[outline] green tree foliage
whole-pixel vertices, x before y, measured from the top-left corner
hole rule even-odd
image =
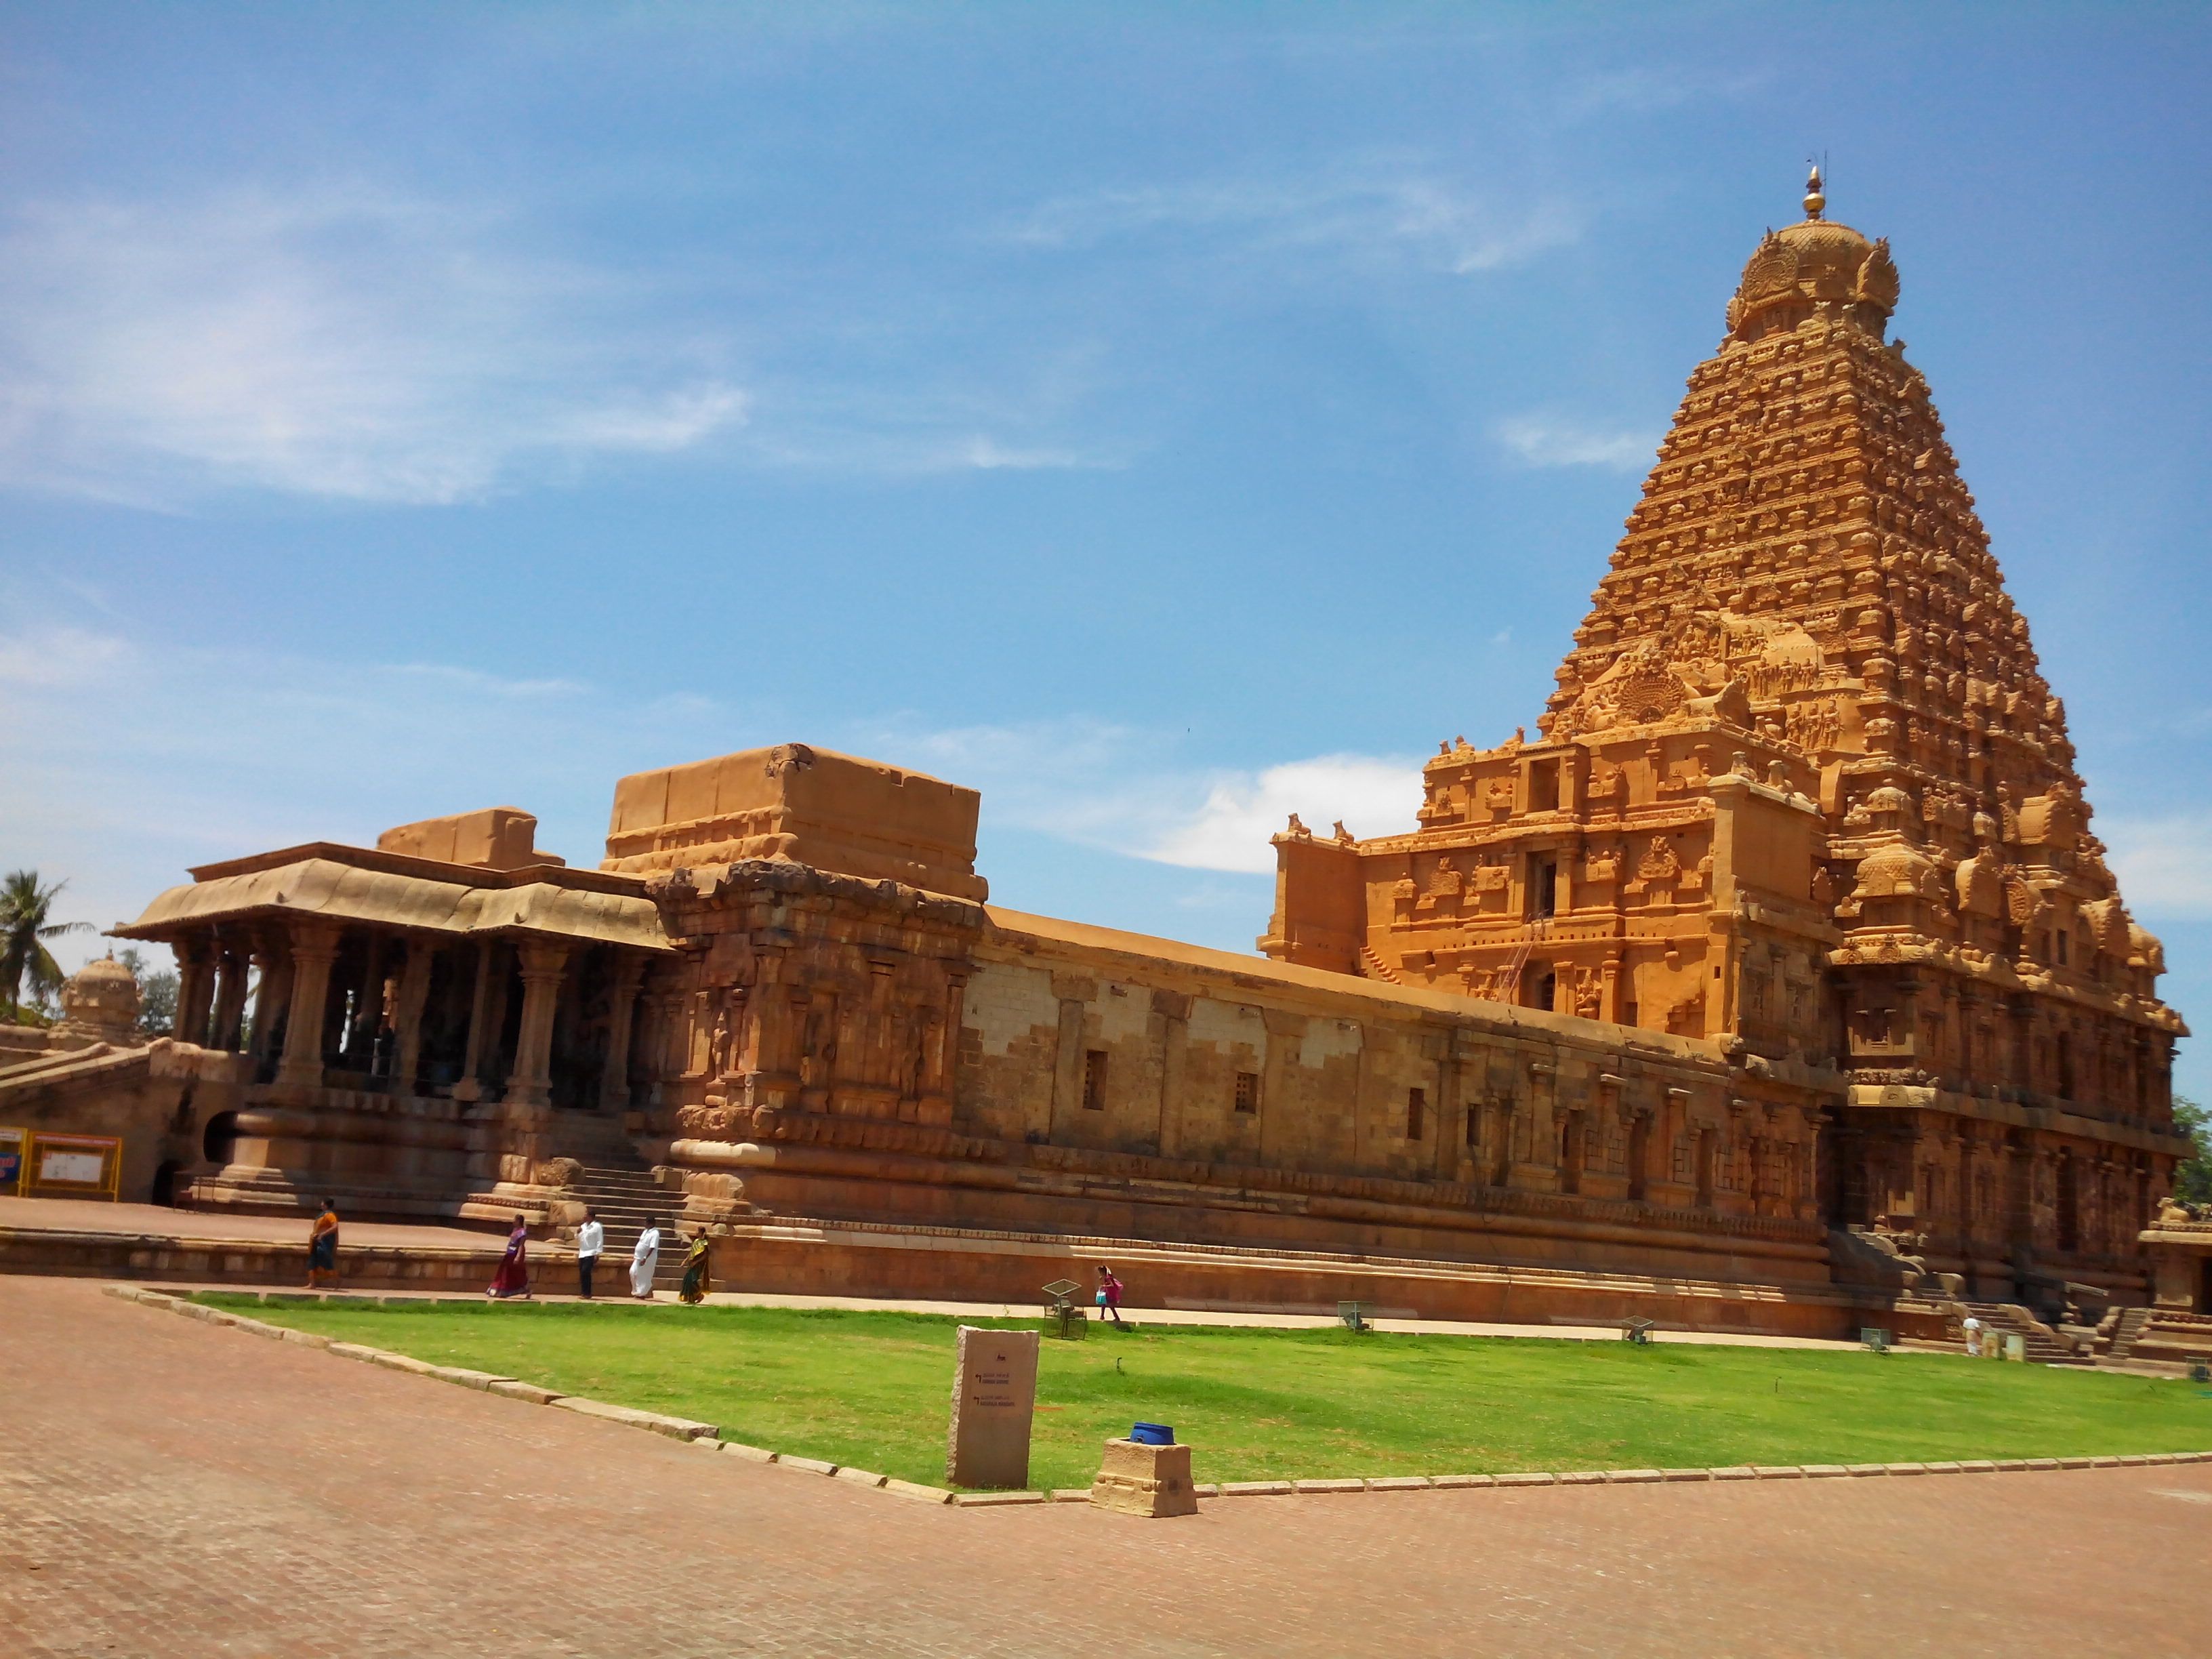
[[[2176,1096],[2173,1100],[2173,1112],[2177,1126],[2191,1137],[2194,1149],[2191,1156],[2177,1166],[2174,1177],[2174,1195],[2186,1203],[2212,1204],[2212,1112],[2185,1097]]]
[[[27,1008],[23,994],[27,985],[31,1010],[41,1010],[59,990],[64,977],[46,942],[75,932],[89,931],[89,923],[53,921],[52,906],[66,883],[41,885],[36,871],[21,870],[9,873],[0,884],[0,1012],[20,1022]]]
[[[180,979],[174,969],[152,969],[145,961],[143,952],[134,946],[119,950],[115,958],[129,969],[137,982],[140,998],[140,1011],[137,1029],[139,1035],[149,1037],[167,1036],[174,1033]]]

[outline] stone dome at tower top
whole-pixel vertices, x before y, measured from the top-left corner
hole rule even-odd
[[[1880,337],[1899,295],[1899,276],[1886,240],[1874,240],[1851,227],[1822,217],[1826,203],[1817,167],[1808,179],[1803,221],[1767,234],[1749,258],[1727,315],[1731,337],[1742,342],[1795,327],[1812,316],[1825,314],[1852,321]]]

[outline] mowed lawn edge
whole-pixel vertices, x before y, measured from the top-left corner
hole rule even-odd
[[[1928,1355],[1304,1330],[1160,1326],[1123,1333],[1093,1326],[1086,1341],[1043,1341],[1030,1486],[1086,1486],[1097,1470],[1101,1443],[1139,1419],[1169,1422],[1194,1449],[1194,1474],[1202,1481],[1577,1470],[2125,1455],[2212,1449],[2212,1395],[2185,1382]],[[718,1424],[722,1437],[927,1483],[942,1483],[956,1327],[962,1322],[1033,1328],[1029,1323],[880,1311],[440,1302],[398,1305],[272,1302],[214,1291],[193,1298],[280,1324],[447,1364],[512,1376],[558,1392]]]

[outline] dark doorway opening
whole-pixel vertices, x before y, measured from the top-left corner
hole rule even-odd
[[[237,1113],[229,1111],[216,1113],[209,1121],[203,1134],[203,1156],[209,1164],[220,1167],[228,1165],[232,1160],[238,1136]]]
[[[183,1166],[179,1160],[167,1159],[160,1164],[154,1175],[149,1202],[160,1206],[173,1206],[177,1204],[179,1180]]]

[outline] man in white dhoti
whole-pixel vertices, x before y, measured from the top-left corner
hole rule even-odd
[[[632,1295],[638,1299],[653,1299],[654,1280],[656,1277],[660,1242],[660,1236],[657,1219],[648,1219],[634,1248],[630,1273]]]

